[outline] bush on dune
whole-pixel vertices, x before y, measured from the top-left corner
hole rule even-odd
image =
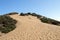
[[[60,22],[49,18],[45,17],[44,17],[40,19],[42,22],[55,25],[60,25]]]
[[[7,33],[15,29],[16,28],[15,23],[16,25],[17,21],[13,19],[9,16],[5,15],[1,15],[3,16],[0,16],[0,32],[5,33]]]
[[[29,12],[27,13],[20,13],[21,16],[26,16],[31,15],[36,17],[40,20],[42,21],[40,22],[51,24],[56,25],[60,25],[60,22],[53,19],[42,16],[35,13],[31,13]]]
[[[24,13],[20,13],[20,16],[25,16],[25,14]]]
[[[20,16],[24,16],[33,15],[29,12],[27,13],[20,13]]]
[[[39,20],[43,21],[41,22],[48,23],[48,19],[45,17],[44,17]]]
[[[16,12],[13,12],[9,13],[4,15],[10,15],[19,14]]]

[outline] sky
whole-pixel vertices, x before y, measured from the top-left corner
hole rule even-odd
[[[21,13],[21,12],[25,13],[28,12],[32,12],[33,14],[33,12],[47,17],[50,18],[60,21],[60,0],[0,0],[0,15],[3,14],[9,13],[12,12],[16,12]]]

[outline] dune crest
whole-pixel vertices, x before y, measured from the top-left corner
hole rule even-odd
[[[38,19],[36,19],[38,18],[30,15],[28,16],[21,16],[17,14],[15,15],[10,15],[10,17],[11,17],[16,20],[17,20],[16,29],[1,37],[0,36],[0,40],[60,40],[60,26],[53,25],[49,24],[43,23]]]

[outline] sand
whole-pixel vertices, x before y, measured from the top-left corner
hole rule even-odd
[[[17,15],[10,15],[10,17],[11,17],[16,20],[17,20],[17,22],[15,30],[12,31],[7,34],[4,35],[0,37],[0,40],[60,40],[60,26],[53,25],[49,24],[43,23],[38,19],[36,17],[32,16],[28,15],[30,16],[20,16],[16,14]]]

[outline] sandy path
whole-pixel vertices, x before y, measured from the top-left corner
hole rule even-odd
[[[41,21],[36,18],[37,17],[29,16],[22,16],[16,15],[12,15],[10,16],[18,21],[16,25],[17,26],[16,29],[5,35],[1,37],[0,36],[0,40],[60,40],[60,26],[58,26],[47,24],[40,22]]]

